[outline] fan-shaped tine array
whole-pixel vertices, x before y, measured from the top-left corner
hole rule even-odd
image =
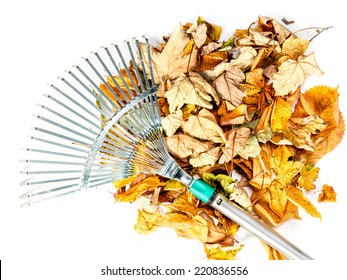
[[[159,172],[168,155],[161,135],[161,124],[156,93],[157,87],[154,83],[153,72],[150,55],[150,46],[147,38],[128,40],[122,45],[111,45],[94,52],[59,78],[57,82],[49,86],[49,93],[44,94],[45,101],[39,104],[39,113],[35,115],[36,121],[30,136],[30,144],[26,151],[25,167],[21,173],[28,177],[21,184],[30,188],[21,197],[27,201],[22,205],[26,206],[38,201],[75,192],[85,188],[95,187],[142,172]]]

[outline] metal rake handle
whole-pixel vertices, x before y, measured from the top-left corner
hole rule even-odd
[[[222,195],[216,192],[216,190],[210,185],[199,179],[195,180],[180,167],[178,165],[172,158],[166,164],[161,175],[167,177],[177,180],[189,187],[190,192],[195,196],[238,224],[242,227],[262,240],[269,245],[283,254],[289,259],[304,260],[312,260],[312,258],[267,225]]]

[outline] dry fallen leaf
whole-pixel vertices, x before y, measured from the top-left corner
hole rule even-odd
[[[298,87],[303,84],[306,78],[313,74],[322,75],[323,73],[318,66],[315,58],[315,54],[311,53],[310,55],[306,56],[300,56],[297,60],[289,59],[280,65],[278,69],[278,72],[273,75],[273,86],[275,90],[277,96],[286,96],[291,92],[295,92]]]
[[[185,104],[193,104],[201,106],[207,108],[212,109],[211,101],[214,100],[218,105],[219,101],[219,97],[211,85],[202,78],[198,73],[190,72],[189,75],[181,74],[175,81],[173,85],[165,94],[169,104],[169,108],[171,113],[179,109]]]
[[[334,188],[326,184],[323,185],[322,193],[320,193],[318,198],[318,202],[336,202],[336,191],[335,193]]]

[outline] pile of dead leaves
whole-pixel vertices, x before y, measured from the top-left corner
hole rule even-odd
[[[317,64],[314,53],[306,53],[310,41],[297,36],[274,19],[262,16],[248,28],[236,31],[231,38],[220,42],[222,28],[199,17],[196,22],[177,26],[169,37],[164,37],[163,42],[150,50],[154,68],[155,82],[160,85],[158,95],[165,140],[170,153],[189,174],[200,177],[246,209],[274,227],[290,219],[300,219],[297,208],[301,208],[314,217],[321,218],[319,211],[306,195],[316,189],[315,183],[320,170],[315,165],[325,154],[333,150],[340,142],[344,133],[344,121],[339,108],[338,89],[326,86],[316,86],[302,93],[301,86],[310,75],[323,75],[322,71]],[[139,203],[138,219],[134,229],[141,233],[148,233],[160,227],[172,227],[179,236],[198,239],[203,243],[208,259],[233,259],[242,246],[234,239],[239,226],[193,197],[182,184],[156,175],[140,175],[115,182],[117,192],[114,197],[119,201]],[[330,186],[325,185],[318,201],[335,200],[334,191]],[[282,255],[268,247],[269,258],[282,259]]]

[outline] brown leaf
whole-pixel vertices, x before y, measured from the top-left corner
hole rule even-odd
[[[240,88],[240,84],[245,77],[243,73],[240,69],[236,67],[232,67],[231,69],[223,73],[214,81],[213,86],[216,90],[220,98],[230,101],[233,106],[237,107],[240,105],[245,94]]]
[[[223,149],[223,153],[219,160],[219,163],[222,164],[229,162],[232,158],[236,156],[243,148],[245,148],[247,142],[250,134],[250,129],[248,128],[236,128],[238,129],[233,129],[227,132],[226,135],[226,143],[224,148]]]
[[[173,79],[184,73],[188,72],[193,69],[196,65],[197,51],[193,49],[191,55],[184,55],[184,50],[189,41],[189,37],[185,33],[181,25],[178,25],[173,31],[167,43],[162,51],[158,51],[151,47],[150,50],[154,72],[155,79],[155,83],[159,83],[162,77],[168,77],[169,79]],[[149,64],[147,60],[147,48],[145,44],[141,45],[146,65],[147,68]],[[148,70],[147,73],[151,73]]]

